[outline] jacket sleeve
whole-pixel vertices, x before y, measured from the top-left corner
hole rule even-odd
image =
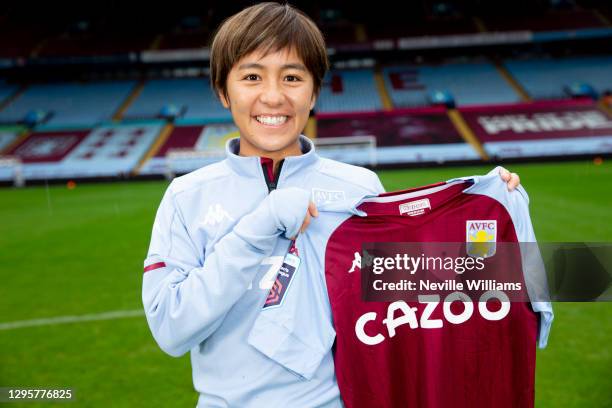
[[[154,224],[143,278],[142,299],[148,324],[157,343],[168,354],[178,357],[206,339],[218,328],[227,312],[244,293],[255,276],[261,261],[272,253],[279,234],[296,234],[301,224],[308,207],[308,193],[302,190],[292,192],[277,190],[264,199],[254,211],[242,217],[232,230],[215,244],[212,251],[204,256],[203,249],[196,246],[191,238],[182,214],[173,194],[171,185],[166,192],[159,207]]]

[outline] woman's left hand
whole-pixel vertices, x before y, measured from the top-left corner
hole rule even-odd
[[[517,173],[512,173],[506,169],[505,168],[501,168],[499,173],[501,178],[507,183],[507,187],[509,191],[513,191],[519,184],[520,186],[520,179]]]

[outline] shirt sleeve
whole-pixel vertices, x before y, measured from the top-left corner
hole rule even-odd
[[[143,278],[142,299],[148,324],[155,339],[161,348],[170,355],[178,357],[206,339],[218,328],[228,311],[244,293],[254,278],[260,263],[272,253],[278,237],[283,231],[282,225],[299,225],[306,210],[302,205],[289,205],[281,212],[292,220],[279,220],[279,212],[275,210],[274,195],[269,195],[253,212],[242,217],[233,229],[217,242],[210,253],[204,254],[204,249],[196,246],[191,238],[179,205],[173,192],[171,184],[164,196],[157,213],[153,228],[149,251],[144,263],[145,271]],[[308,203],[307,198],[300,200]]]
[[[521,252],[521,260],[526,287],[533,310],[540,315],[540,322],[538,330],[538,348],[546,348],[554,316],[549,294],[548,282],[544,264],[536,239],[529,213],[529,197],[523,186],[518,186],[514,191],[509,192],[505,183],[499,176],[499,167],[497,167],[484,176],[479,178],[479,182],[470,188],[470,192],[488,195],[504,205],[510,216],[515,229]]]

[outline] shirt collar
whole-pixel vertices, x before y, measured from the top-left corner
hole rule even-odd
[[[226,161],[229,167],[238,174],[242,176],[253,177],[258,177],[262,175],[261,164],[261,158],[256,156],[241,156],[238,154],[239,150],[239,138],[233,138],[228,140],[225,147],[226,153]],[[314,143],[307,137],[300,135],[299,140],[303,154],[298,156],[287,156],[284,160],[280,177],[285,178],[293,174],[318,165],[320,159],[318,155],[315,151]]]

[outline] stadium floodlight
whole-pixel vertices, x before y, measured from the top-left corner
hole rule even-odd
[[[13,180],[14,187],[23,187],[25,184],[25,179],[23,175],[22,164],[21,160],[15,156],[0,156],[0,180]]]

